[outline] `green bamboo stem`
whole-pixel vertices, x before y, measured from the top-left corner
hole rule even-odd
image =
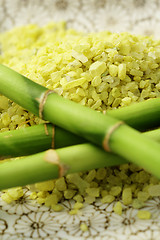
[[[0,162],[0,190],[11,188],[11,187],[22,186],[39,182],[52,179],[56,179],[60,177],[69,173],[73,173],[80,172],[102,167],[109,166],[107,167],[122,164],[127,162],[125,160],[111,153],[107,153],[101,149],[89,143],[84,144],[76,145],[58,149],[56,150],[49,150],[22,158],[10,161]]]
[[[62,148],[67,146],[85,143],[86,141],[85,139],[63,129],[48,123],[44,124],[36,125],[30,127],[19,129],[4,132],[0,133],[0,159],[5,159],[10,157],[14,157],[23,156],[29,155],[44,151],[51,148]],[[156,130],[149,131],[142,134],[160,143],[160,129],[156,129]]]
[[[1,92],[9,98],[16,102],[20,105],[27,109],[31,108],[33,112],[37,115],[39,115],[39,100],[34,98],[35,95],[41,95],[40,93],[47,89],[37,83],[35,88],[35,83],[31,81],[29,83],[28,79],[12,70],[0,64],[0,81],[3,81],[3,86],[1,83]],[[125,122],[130,126],[138,130],[145,130],[157,127],[159,126],[160,114],[160,98],[154,98],[156,99],[151,99],[128,106],[123,108],[112,110],[107,110],[106,115],[116,118]],[[21,99],[25,99],[25,101],[21,103]],[[32,95],[32,84],[34,88]],[[18,89],[15,88],[15,83],[18,87]],[[8,89],[9,84],[10,84],[10,88]],[[23,80],[23,85],[21,84]],[[25,91],[23,90],[25,86]],[[19,86],[18,84],[19,81]],[[16,95],[16,100],[15,98]]]
[[[80,172],[103,167],[109,167],[127,163],[126,160],[114,154],[110,153],[104,151],[98,147],[89,143],[85,143],[76,145],[49,151],[51,153],[51,157],[49,154],[48,162],[44,160],[48,150],[44,152],[39,153],[26,157],[0,163],[0,190],[18,186],[23,186],[56,178],[61,177],[61,175],[71,173]],[[152,131],[142,133],[152,138],[160,141],[160,129]],[[58,167],[57,160],[59,161],[61,168]],[[44,125],[38,125],[43,129],[44,129]],[[73,138],[69,138],[72,144]],[[68,134],[66,134],[66,138],[68,138]],[[48,126],[52,128],[51,124]],[[36,125],[35,129],[38,127]],[[52,137],[51,135],[50,141]],[[55,160],[55,164],[53,163]],[[66,131],[63,132],[66,133]]]
[[[145,132],[142,134],[154,140],[155,141],[160,143],[160,128],[158,129],[157,129]]]
[[[50,91],[46,88],[32,81],[10,69],[0,64],[0,93],[3,94],[20,105],[33,113],[54,124],[80,136],[102,147],[106,150],[117,154],[129,161],[134,163],[144,168],[156,176],[160,178],[160,151],[159,144],[140,134],[139,132],[124,124],[119,125],[118,120],[107,115],[105,117],[103,114],[66,99]]]
[[[65,147],[71,145],[79,144],[84,142],[84,139],[72,133],[51,124],[47,123],[48,124],[42,124],[29,127],[4,132],[0,133],[0,159],[29,155],[39,152],[41,152],[51,148],[56,148]]]
[[[159,127],[160,123],[160,98],[154,98],[156,99],[151,99],[141,102],[125,107],[117,109],[107,111],[106,114],[108,114],[113,117],[117,118],[124,121],[129,125],[138,130],[145,131],[145,130],[154,128]]]

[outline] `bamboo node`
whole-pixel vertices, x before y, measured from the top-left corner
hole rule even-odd
[[[47,123],[44,123],[45,133],[47,137],[49,134],[47,127]]]
[[[51,164],[57,165],[59,169],[58,174],[59,172],[58,176],[59,175],[58,177],[60,178],[64,176],[67,172],[68,168],[67,166],[61,163],[58,155],[56,151],[52,149],[48,149],[50,150],[47,150],[45,155],[44,158],[45,161]]]
[[[52,125],[52,132],[51,145],[51,149],[54,149],[55,148],[54,143],[55,129],[54,125]],[[49,136],[49,134],[47,126],[48,126],[47,123],[44,123],[44,127],[46,136]]]
[[[106,135],[105,136],[103,142],[103,144],[102,144],[105,151],[110,152],[111,152],[111,150],[109,144],[109,143],[111,136],[116,129],[120,126],[124,124],[124,122],[122,121],[120,121],[118,122],[110,128]]]
[[[10,158],[12,156],[0,156],[0,161],[3,160],[7,159],[5,158]]]
[[[49,94],[54,93],[56,92],[52,90],[46,90],[46,92],[44,92],[44,93],[41,99],[40,98],[39,111],[39,116],[42,120],[43,118],[43,111],[45,103]]]
[[[53,125],[52,130],[52,137],[51,148],[54,149],[55,147],[54,143],[55,129]]]

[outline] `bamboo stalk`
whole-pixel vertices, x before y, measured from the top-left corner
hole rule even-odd
[[[43,91],[47,90],[46,88],[37,84],[35,88],[35,83],[31,81],[29,83],[28,79],[12,70],[0,64],[0,81],[3,81],[3,86],[1,83],[1,87],[0,91],[9,98],[16,102],[20,105],[27,109],[31,108],[33,113],[39,116],[39,100],[34,98],[35,95],[39,95]],[[160,114],[160,98],[154,98],[156,99],[151,99],[118,109],[112,110],[108,110],[105,114],[123,121],[132,127],[136,128],[138,130],[145,130],[157,127],[159,126]],[[8,84],[10,84],[10,90],[8,90]],[[25,99],[25,102],[21,102],[21,99]],[[34,88],[32,95],[32,84]],[[15,88],[15,83],[18,87],[18,89]],[[21,81],[23,81],[23,85],[21,85]],[[31,97],[33,94],[33,100]],[[25,85],[25,89],[23,88]],[[16,95],[16,100],[15,98]]]
[[[154,140],[155,141],[160,143],[160,127],[159,129],[155,129],[150,131],[145,132],[142,134]]]
[[[104,151],[98,147],[89,143],[78,144],[80,145],[69,146],[54,150],[49,150],[26,157],[10,161],[0,162],[0,190],[18,186],[24,186],[28,184],[32,184],[60,177],[69,173],[81,172],[97,168],[105,167],[109,167],[127,163],[125,159],[118,156],[114,154],[110,153]],[[143,134],[147,135],[156,140],[160,141],[160,129],[152,131]],[[40,126],[43,131],[44,127],[42,124],[38,126]],[[72,142],[73,138],[70,138],[71,142]],[[14,130],[18,132],[20,130]],[[68,137],[68,134],[65,135]],[[50,141],[52,137],[51,135]]]
[[[160,172],[159,168],[160,162],[160,151],[159,144],[151,140],[125,124],[121,124],[118,120],[107,115],[105,116],[100,113],[69,100],[65,99],[44,87],[32,81],[10,69],[0,64],[0,92],[26,109],[48,121],[53,123],[86,139],[102,147],[107,151],[111,151],[138,165],[144,168],[156,176],[160,178]]]
[[[51,124],[47,123],[48,124],[42,124],[29,127],[4,132],[0,133],[0,159],[6,159],[6,158],[22,156],[34,154],[35,153],[44,151],[51,148],[60,148],[65,147],[71,145],[79,144],[84,142],[86,141],[82,138],[65,130]]]
[[[127,162],[124,159],[110,153],[107,153],[101,149],[89,143],[83,143],[85,144],[76,145],[58,149],[56,150],[51,149],[44,152],[39,153],[22,158],[6,161],[0,163],[0,190],[18,186],[24,186],[28,184],[31,184],[60,177],[69,173],[79,172],[107,166],[112,166],[122,164]]]
[[[154,98],[156,99],[151,99],[128,106],[121,108],[107,111],[106,114],[108,114],[111,116],[119,119],[122,120],[130,126],[137,129],[138,130],[144,131],[148,129],[159,127],[160,123],[160,98]]]
[[[71,145],[75,145],[83,143],[87,142],[86,141],[85,139],[63,129],[48,123],[46,123],[25,128],[8,131],[0,133],[0,159],[5,159],[10,157],[14,157],[23,156],[29,155],[44,151],[51,148],[62,148]],[[160,143],[160,129],[156,129],[156,130],[149,131],[142,134]]]

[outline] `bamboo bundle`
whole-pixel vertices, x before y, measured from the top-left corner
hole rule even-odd
[[[2,65],[0,65],[0,92],[23,107],[47,121],[51,122],[64,129],[82,137],[101,147],[106,151],[110,151],[131,162],[143,167],[156,176],[160,178],[160,173],[159,169],[160,163],[160,151],[159,144],[142,135],[137,131],[128,126],[122,122],[108,115],[109,114],[104,115],[88,108],[75,103],[69,100],[63,98],[53,92],[42,86],[33,82],[25,77]],[[160,114],[156,114],[158,122],[160,118]]]

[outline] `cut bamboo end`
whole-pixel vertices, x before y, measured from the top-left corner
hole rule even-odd
[[[59,169],[58,174],[59,172],[59,178],[64,176],[64,174],[65,176],[68,170],[68,167],[60,162],[60,159],[58,154],[55,150],[51,149],[50,149],[46,151],[44,157],[44,161],[45,161],[51,164],[56,165],[57,165]]]
[[[117,128],[123,124],[125,123],[122,121],[120,121],[118,122],[111,127],[106,134],[104,138],[103,144],[102,145],[105,151],[110,152],[111,152],[110,144],[109,143],[112,135],[114,131],[116,131]]]

